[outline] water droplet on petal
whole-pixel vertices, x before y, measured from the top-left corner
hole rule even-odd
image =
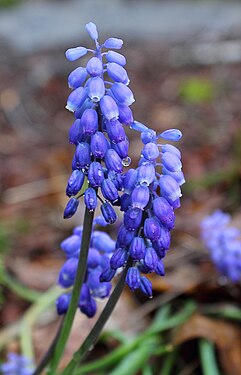
[[[131,163],[131,159],[128,155],[127,157],[122,159],[122,165],[126,167],[128,167]]]

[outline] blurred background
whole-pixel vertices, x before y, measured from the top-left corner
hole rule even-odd
[[[136,325],[132,326],[123,318],[137,310],[141,303],[152,304],[139,296],[126,292],[108,325],[109,329],[118,327],[134,334],[148,326],[151,317],[149,310],[153,311],[168,298],[192,298],[198,303],[240,303],[240,286],[229,284],[228,280],[217,273],[199,239],[199,222],[205,215],[219,208],[232,214],[234,221],[240,228],[241,93],[241,1],[162,0],[51,0],[47,1],[0,0],[0,159],[1,177],[0,250],[7,271],[27,287],[43,291],[56,283],[58,272],[65,258],[58,245],[71,231],[74,226],[82,222],[83,208],[71,220],[63,221],[62,214],[66,203],[65,188],[67,179],[71,172],[71,164],[74,148],[68,142],[68,130],[73,121],[73,116],[64,109],[68,95],[67,76],[78,64],[66,61],[64,53],[67,48],[81,45],[91,48],[91,42],[84,30],[85,23],[92,21],[97,24],[102,41],[111,36],[124,39],[123,53],[127,59],[127,68],[136,101],[132,107],[135,119],[160,132],[170,128],[178,128],[184,133],[179,146],[182,152],[184,173],[187,181],[183,188],[182,206],[177,212],[176,230],[172,233],[172,247],[166,259],[166,278],[152,278],[158,303],[140,315]],[[29,305],[3,284],[1,291],[1,305],[0,320],[3,327],[12,324],[21,316]],[[46,314],[44,321],[34,331],[35,348],[39,357],[43,354],[47,343],[56,330],[55,313]],[[195,349],[183,335],[184,348],[174,373],[186,374],[199,374],[200,369]],[[236,367],[240,351],[224,358],[220,342],[215,342],[225,374],[238,374]],[[131,140],[130,155],[134,166],[138,159],[141,145],[131,130],[127,132]],[[85,333],[93,323],[78,315],[76,324]],[[75,332],[68,349],[67,357],[79,342],[79,332]],[[12,339],[7,345],[8,349],[15,350],[18,344]],[[208,339],[209,328],[205,330],[205,323],[201,322],[201,330],[205,331]],[[240,337],[233,343],[241,349]],[[0,333],[0,345],[6,344]],[[101,344],[96,351],[102,354]],[[114,239],[115,230],[110,229]],[[189,370],[180,372],[188,366]]]

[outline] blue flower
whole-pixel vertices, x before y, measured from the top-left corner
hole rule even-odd
[[[0,365],[0,370],[3,375],[31,375],[33,372],[33,366],[30,360],[23,356],[15,353],[8,353],[7,358],[8,358],[8,362],[6,362]]]
[[[76,119],[69,132],[69,141],[77,147],[72,162],[72,168],[73,172],[68,182],[66,192],[68,196],[78,200],[81,194],[79,194],[86,176],[89,183],[89,187],[97,190],[100,186],[107,205],[102,205],[103,214],[109,222],[115,222],[116,216],[109,208],[109,204],[119,202],[119,195],[116,190],[121,191],[122,187],[118,176],[113,180],[110,173],[122,174],[124,165],[129,165],[130,161],[128,154],[129,144],[123,125],[130,125],[133,121],[132,113],[129,107],[134,101],[133,93],[128,86],[129,82],[128,75],[124,67],[126,60],[124,56],[110,49],[121,49],[123,40],[116,38],[108,38],[101,46],[98,41],[98,32],[96,26],[92,21],[86,25],[86,30],[95,44],[95,49],[91,50],[84,47],[69,48],[66,52],[66,56],[69,61],[75,61],[88,54],[92,54],[85,67],[81,66],[75,68],[68,78],[69,87],[73,89],[68,98],[66,108],[74,113]],[[65,211],[64,217],[69,218],[77,211],[77,202],[72,200]],[[96,202],[89,204],[95,194],[90,195],[91,189],[84,195],[86,207],[90,210],[97,206]],[[111,184],[105,181],[110,180],[115,186],[115,190]],[[103,48],[111,50],[103,52]],[[102,199],[98,193],[97,198]]]
[[[111,280],[114,276],[116,271],[111,268],[110,261],[112,255],[115,248],[115,243],[107,233],[94,230],[92,232],[89,252],[87,262],[87,268],[85,276],[85,281],[82,287],[79,299],[79,305],[80,311],[90,318],[95,315],[97,308],[95,299],[102,299],[109,296],[111,289]],[[82,238],[83,227],[76,227],[73,232],[73,234],[61,243],[61,249],[65,252],[67,259],[59,273],[58,283],[63,289],[71,288],[75,280]],[[67,289],[56,301],[56,308],[59,315],[65,314],[67,312],[71,297],[71,290]],[[102,225],[106,225],[106,223],[102,217],[97,217],[94,221],[94,225],[98,224]],[[102,273],[106,278],[100,281]],[[120,266],[121,262],[119,261],[117,268]],[[126,257],[123,261],[123,265],[126,259]]]
[[[201,236],[205,245],[209,251],[211,259],[219,272],[229,278],[233,282],[238,282],[241,278],[241,233],[239,229],[234,227],[229,226],[231,219],[230,215],[224,213],[219,209],[212,214],[203,219],[201,223]]]

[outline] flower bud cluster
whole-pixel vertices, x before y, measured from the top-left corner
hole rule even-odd
[[[142,152],[140,161],[137,169],[131,169],[123,175],[123,187],[124,191],[121,197],[121,208],[124,213],[124,220],[118,234],[115,251],[110,260],[110,264],[112,272],[125,265],[129,256],[133,261],[133,265],[129,269],[127,273],[126,282],[131,290],[140,289],[151,298],[152,294],[152,285],[148,278],[141,274],[155,273],[162,276],[165,274],[162,258],[164,258],[166,253],[170,246],[170,231],[174,228],[175,218],[174,210],[180,206],[180,201],[181,193],[180,186],[185,182],[183,174],[181,170],[182,166],[180,150],[171,144],[156,144],[159,138],[167,140],[176,141],[180,139],[182,135],[180,131],[175,129],[168,130],[159,135],[141,123],[134,122],[131,126],[133,129],[141,132],[141,138],[144,145]],[[109,280],[110,272],[105,271],[101,276],[101,280]],[[156,172],[161,167],[161,173]]]
[[[231,219],[230,215],[224,213],[220,210],[216,210],[215,212],[202,220],[201,225],[201,237],[210,254],[211,259],[218,271],[227,277],[233,282],[238,282],[241,278],[241,233],[239,229],[229,226]]]
[[[130,159],[128,155],[129,142],[124,129],[124,125],[130,125],[133,121],[132,112],[129,107],[134,101],[133,95],[128,86],[130,82],[125,68],[126,60],[124,56],[112,49],[120,49],[123,43],[121,39],[109,38],[101,46],[98,41],[98,32],[95,25],[91,22],[86,25],[86,30],[95,43],[95,50],[91,50],[84,47],[78,47],[67,50],[66,54],[67,60],[74,61],[89,53],[93,55],[84,67],[78,67],[70,74],[68,79],[69,87],[73,90],[68,98],[66,108],[74,113],[75,120],[69,131],[69,141],[76,146],[72,164],[73,171],[68,181],[66,193],[70,198],[64,212],[64,218],[70,218],[76,212],[79,203],[78,199],[81,195],[81,190],[86,180],[89,184],[84,193],[85,206],[91,211],[96,208],[98,200],[97,190],[100,188],[103,197],[101,209],[103,215],[108,224],[116,221],[117,217],[112,205],[119,202],[119,192],[122,188],[120,175],[123,171],[123,166],[130,165]]]
[[[33,373],[33,369],[31,361],[25,357],[21,355],[12,352],[7,354],[8,361],[0,365],[0,368],[1,374],[6,375],[16,375],[14,374],[21,375],[30,375]]]
[[[115,243],[106,232],[95,230],[92,233],[90,247],[87,262],[87,268],[84,283],[80,294],[78,308],[79,306],[80,311],[89,317],[93,317],[96,312],[96,298],[102,299],[109,296],[111,288],[111,282],[100,282],[100,274],[110,266],[110,258],[112,255],[115,247]],[[77,269],[82,237],[83,227],[81,226],[75,228],[72,235],[67,238],[61,243],[61,247],[65,254],[67,259],[60,271],[58,282],[60,286],[66,289],[72,287],[75,280]],[[71,299],[71,291],[66,291],[57,299],[56,303],[57,311],[59,315],[66,313]],[[94,221],[94,225],[99,224],[104,226],[107,224],[102,217],[97,217]]]

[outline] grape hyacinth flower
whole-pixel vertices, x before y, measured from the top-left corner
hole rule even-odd
[[[87,268],[84,283],[82,287],[78,305],[82,313],[89,317],[94,317],[97,308],[96,303],[96,299],[102,299],[108,297],[111,289],[111,283],[107,281],[105,282],[100,282],[100,276],[110,265],[110,259],[113,253],[115,247],[115,243],[107,233],[96,230],[93,230],[91,238],[90,247],[87,262]],[[66,239],[61,243],[61,247],[65,254],[67,259],[60,271],[58,283],[62,287],[67,289],[73,286],[75,279],[83,231],[83,227],[80,226],[75,228],[72,235]],[[65,314],[67,312],[71,296],[71,290],[66,290],[66,292],[60,296],[56,302],[57,311],[59,315]],[[97,217],[94,221],[94,225],[99,224],[104,226],[107,224],[102,217]]]
[[[112,50],[119,50],[124,43],[121,39],[109,38],[101,45],[99,44],[97,26],[91,22],[86,25],[86,30],[96,45],[94,50],[83,47],[70,48],[66,52],[66,58],[70,61],[75,61],[88,54],[92,54],[85,67],[77,67],[70,74],[68,80],[69,87],[73,90],[69,96],[66,108],[74,114],[75,120],[69,131],[69,141],[76,146],[72,164],[73,171],[68,181],[66,193],[70,199],[64,211],[64,218],[71,218],[77,210],[79,197],[84,194],[86,207],[91,211],[95,210],[99,199],[102,203],[101,210],[106,220],[110,223],[114,223],[117,217],[111,205],[119,203],[119,192],[122,188],[121,181],[118,177],[123,171],[123,166],[127,166],[131,163],[128,154],[129,142],[123,126],[130,125],[133,121],[132,111],[129,107],[134,101],[134,96],[128,86],[130,81],[125,69],[126,59],[121,53]],[[90,187],[82,194],[81,190],[85,185],[85,179]],[[103,200],[97,193],[98,189],[103,194]]]
[[[170,245],[170,231],[174,228],[175,218],[174,210],[180,206],[181,191],[180,186],[185,182],[182,170],[181,155],[180,151],[174,146],[170,144],[158,144],[160,138],[170,141],[178,141],[182,136],[180,131],[176,129],[170,129],[158,135],[146,126],[136,121],[131,124],[131,128],[137,131],[141,132],[141,139],[144,144],[139,165],[137,169],[131,169],[127,172],[123,174],[123,193],[120,199],[121,203],[121,208],[124,213],[124,217],[123,224],[119,231],[114,252],[109,263],[114,274],[118,268],[124,267],[129,257],[132,259],[132,265],[127,272],[126,281],[131,290],[139,289],[144,293],[150,297],[152,296],[152,287],[151,283],[147,277],[142,274],[155,273],[162,276],[165,274],[163,260]],[[109,279],[110,272],[105,271],[101,276],[101,280]]]
[[[33,369],[31,361],[25,357],[21,355],[14,353],[8,353],[7,357],[8,361],[0,365],[0,370],[3,375],[30,375],[33,373]]]
[[[220,210],[216,210],[216,211],[202,220],[201,225],[201,237],[210,254],[211,259],[218,271],[233,282],[238,282],[241,278],[241,233],[239,229],[234,227],[229,226],[231,219],[230,215],[225,213]]]

